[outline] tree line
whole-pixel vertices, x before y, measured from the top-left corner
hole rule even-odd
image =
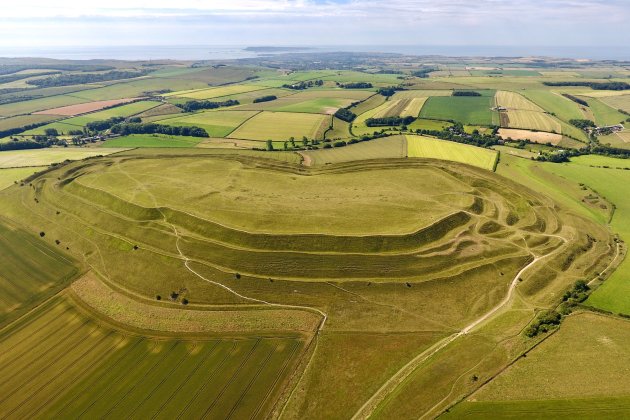
[[[189,101],[183,104],[175,105],[182,109],[186,112],[192,112],[197,110],[206,109],[214,109],[222,107],[228,107],[238,105],[241,103],[237,100],[230,100],[219,102],[204,100],[198,101]]]
[[[257,98],[256,97],[253,101],[253,103],[258,103],[272,101],[277,99],[277,96],[273,95],[266,95],[268,96],[264,96]]]
[[[426,68],[425,68],[411,72],[412,76],[418,77],[419,78],[428,78],[430,73],[435,71],[438,69],[432,67]]]
[[[209,137],[209,135],[206,130],[195,126],[171,126],[152,123],[119,123],[111,127],[110,132],[114,134],[126,135],[135,134],[161,134],[175,136]]]
[[[584,100],[573,95],[567,94],[568,93],[564,93],[561,95],[572,101],[584,106],[589,107],[589,103]]]
[[[556,82],[546,81],[542,83],[547,86],[556,87],[589,87],[595,90],[612,90],[616,91],[625,90],[630,90],[630,84],[623,82],[600,82],[578,81]]]
[[[346,89],[366,89],[371,88],[373,87],[372,83],[366,82],[360,82],[340,83],[338,82],[335,84],[339,87]]]
[[[319,80],[311,81],[313,80],[309,81],[302,81],[297,83],[289,84],[283,84],[282,87],[285,88],[295,90],[303,90],[316,86],[323,86],[324,83],[323,80]]]
[[[452,96],[461,97],[478,97],[482,96],[481,93],[474,91],[454,91],[452,95]]]
[[[398,116],[391,116],[393,117],[369,118],[364,122],[368,127],[395,126],[408,125],[417,119],[411,116],[402,117]]]

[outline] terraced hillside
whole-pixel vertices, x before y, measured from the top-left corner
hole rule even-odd
[[[258,157],[216,152],[147,152],[135,150],[63,165],[0,192],[3,215],[33,232],[46,231],[45,242],[57,239],[90,275],[0,333],[0,339],[28,369],[16,375],[20,400],[6,395],[1,411],[17,417],[31,414],[36,405],[58,414],[86,413],[114,417],[149,410],[159,416],[223,413],[256,417],[317,418],[435,413],[475,385],[459,379],[473,368],[484,381],[508,363],[513,355],[535,343],[519,334],[540,308],[550,307],[577,277],[591,277],[609,263],[614,254],[608,230],[566,211],[547,198],[486,170],[454,163],[421,159],[381,159],[308,167]],[[51,322],[73,325],[61,335],[42,340],[38,351],[46,355],[31,366],[18,350],[29,335],[47,334],[37,326]],[[198,365],[223,373],[222,359],[232,350],[248,355],[229,357],[231,373],[207,379],[198,396],[168,373],[180,369],[196,381]],[[94,384],[95,378],[114,376],[128,370],[128,377],[111,391]],[[124,368],[123,353],[142,361],[131,370]],[[424,381],[436,377],[433,368],[444,371],[429,389]],[[178,400],[177,409],[151,401]],[[99,391],[83,397],[82,390],[89,387]],[[96,356],[115,348],[104,361]],[[427,353],[436,359],[426,365]]]

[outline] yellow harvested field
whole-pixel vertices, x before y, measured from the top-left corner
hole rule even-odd
[[[508,91],[497,91],[495,98],[497,105],[501,107],[507,108],[509,110],[524,110],[529,111],[544,112],[544,110],[532,102],[525,98],[520,94]]]
[[[232,95],[266,89],[264,86],[246,85],[232,85],[230,86],[218,87],[214,88],[195,90],[174,92],[167,95],[168,96],[172,96],[188,98],[198,100],[202,100]]]
[[[547,114],[541,112],[522,110],[511,110],[506,113],[502,113],[502,126],[510,128],[515,128],[535,130],[560,133],[562,132],[561,125],[560,123]],[[508,121],[504,121],[503,115],[507,116]]]
[[[69,116],[74,116],[96,111],[117,105],[132,102],[142,98],[124,98],[122,99],[109,100],[101,101],[97,101],[66,106],[35,112],[32,114]]]
[[[421,136],[406,135],[408,157],[430,158],[458,162],[475,166],[492,171],[495,167],[498,154],[495,150],[482,148],[474,146]]]
[[[556,145],[563,139],[562,135],[553,133],[543,132],[538,131],[536,132],[527,130],[519,129],[515,129],[503,128],[498,131],[499,136],[503,139],[522,140],[528,140],[533,142],[538,143],[544,144],[549,143]]]
[[[619,96],[628,95],[628,91],[626,90],[613,91],[603,90],[586,90],[582,91],[572,91],[569,93],[576,95],[586,96],[594,98],[598,98],[611,97]]]
[[[418,117],[419,114],[424,104],[428,98],[414,98],[410,100],[410,101],[400,114],[401,117],[411,116],[412,117]]]
[[[282,112],[274,112],[266,111],[258,114],[248,120],[233,132],[228,137],[239,139],[258,140],[289,140],[290,136],[300,141],[304,135],[309,139],[322,139],[325,131],[331,123],[331,117],[325,115],[317,114]]]

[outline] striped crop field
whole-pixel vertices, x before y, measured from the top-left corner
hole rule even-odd
[[[60,290],[78,273],[72,259],[61,254],[46,242],[22,230],[17,229],[6,223],[0,223],[0,281],[0,325],[11,317],[13,312],[37,303],[50,294]]]
[[[73,298],[58,295],[32,313],[0,332],[3,354],[0,366],[3,378],[0,382],[0,411],[4,418],[127,418],[134,417],[168,419],[177,418],[215,418],[222,417],[245,418],[266,416],[275,401],[279,387],[286,378],[289,366],[300,349],[302,343],[296,338],[248,337],[240,338],[154,337],[121,330],[93,317],[78,307]]]

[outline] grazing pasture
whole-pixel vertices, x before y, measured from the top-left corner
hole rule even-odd
[[[491,109],[494,105],[494,99],[490,96],[484,96],[480,97],[432,97],[428,99],[424,105],[420,114],[420,118],[425,118],[443,120],[454,120],[466,124],[487,126],[491,125],[498,120],[498,114]]]
[[[551,413],[558,418],[611,418],[624,415],[630,407],[630,382],[625,372],[630,360],[630,352],[625,344],[630,340],[629,321],[590,313],[579,313],[567,318],[558,332],[530,352],[466,400],[456,406],[445,418],[510,418],[535,416],[543,412]]]
[[[407,135],[408,157],[420,157],[446,160],[464,163],[492,171],[495,167],[498,156],[497,152],[493,150],[426,137]]]
[[[582,97],[588,102],[590,111],[593,113],[596,125],[605,126],[618,124],[625,121],[628,117],[620,112],[615,108],[613,108],[596,98],[590,98]],[[620,95],[616,98],[622,97]]]
[[[291,136],[298,140],[305,136],[310,139],[321,139],[330,123],[330,117],[323,115],[319,115],[303,113],[275,112],[264,111],[256,115],[248,120],[231,133],[229,137],[241,139],[261,140],[263,141],[268,139],[277,140],[288,140]]]

